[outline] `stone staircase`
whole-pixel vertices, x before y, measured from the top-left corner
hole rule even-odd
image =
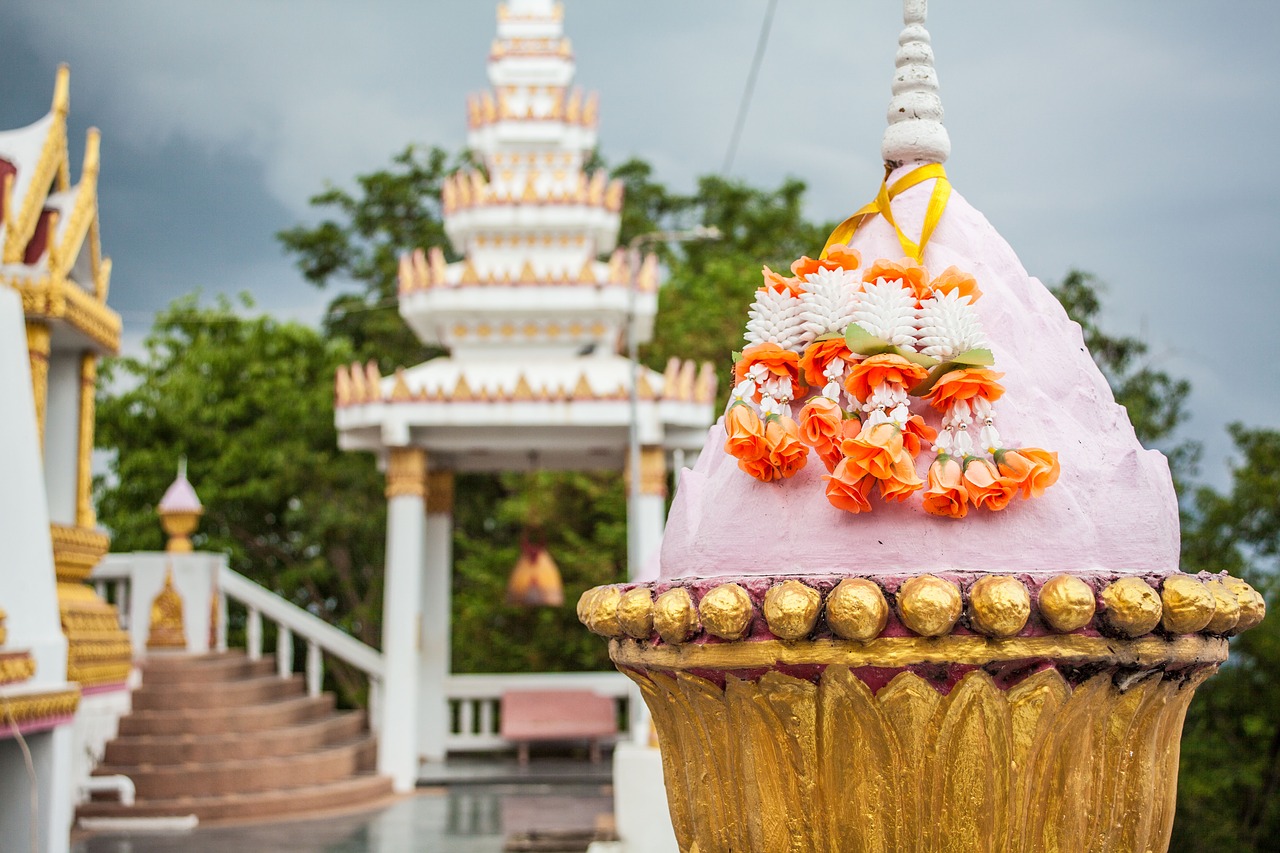
[[[142,663],[142,686],[133,693],[133,713],[121,719],[118,737],[106,745],[104,758],[94,775],[126,774],[136,786],[136,801],[132,808],[98,796],[78,808],[78,817],[165,817],[195,815],[202,821],[261,818],[370,804],[391,794],[391,780],[375,774],[376,744],[363,711],[335,711],[333,694],[307,697],[302,677],[279,678],[272,658],[252,662],[241,652],[193,656],[153,657]]]

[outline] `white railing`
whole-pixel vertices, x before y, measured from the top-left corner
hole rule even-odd
[[[217,651],[226,649],[226,603],[229,598],[246,607],[246,654],[250,660],[261,660],[263,652],[263,617],[275,623],[277,629],[276,660],[278,675],[289,678],[293,671],[295,635],[307,643],[305,673],[308,696],[319,696],[323,682],[323,653],[327,653],[353,666],[369,678],[370,720],[376,721],[385,668],[382,654],[330,624],[225,566],[221,566],[218,575],[218,604]]]
[[[619,672],[590,672],[582,673],[453,674],[446,678],[446,693],[449,703],[450,729],[445,748],[451,752],[478,751],[495,751],[510,748],[511,744],[500,736],[499,706],[502,695],[508,691],[531,690],[589,690],[614,699],[622,731],[629,717],[630,680]]]

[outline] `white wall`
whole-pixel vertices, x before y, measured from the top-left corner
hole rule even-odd
[[[55,524],[75,525],[78,456],[79,452],[80,353],[55,349],[50,353],[48,380],[48,400],[46,414],[44,468],[50,518]]]

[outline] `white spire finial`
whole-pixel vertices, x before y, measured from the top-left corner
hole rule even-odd
[[[184,480],[187,479],[187,459],[184,453],[180,456],[178,468],[178,479]]]
[[[943,112],[930,37],[924,25],[927,15],[927,0],[904,0],[904,27],[899,38],[899,47],[896,58],[896,71],[892,88],[893,95],[888,112],[888,125],[882,141],[882,157],[892,167],[910,163],[944,163],[950,153],[950,139],[942,123]]]

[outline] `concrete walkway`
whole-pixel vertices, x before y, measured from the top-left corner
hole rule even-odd
[[[501,853],[506,839],[514,834],[535,831],[591,830],[612,816],[612,799],[607,787],[591,784],[522,784],[506,785],[474,784],[425,789],[381,809],[335,817],[251,825],[199,827],[187,833],[109,833],[79,834],[72,843],[72,853],[157,853],[180,850],[189,853],[257,853],[261,851],[288,851],[298,853]]]

